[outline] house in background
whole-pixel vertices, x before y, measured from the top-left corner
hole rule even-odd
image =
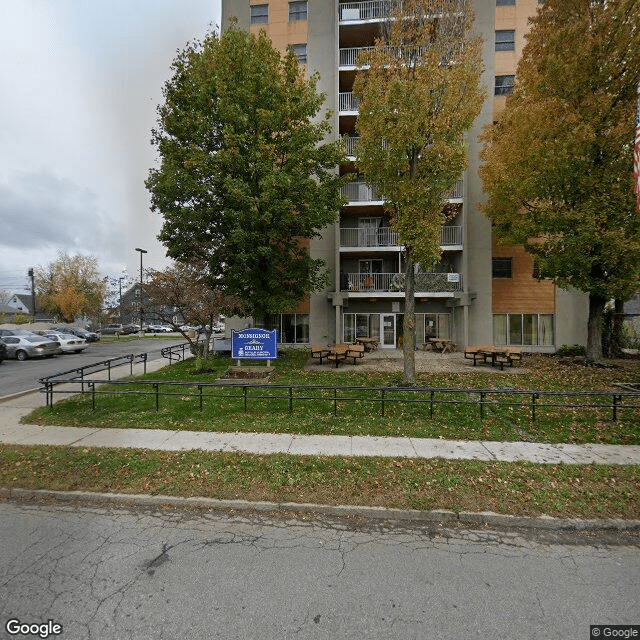
[[[553,351],[562,344],[586,344],[588,298],[582,293],[560,289],[552,280],[537,280],[535,265],[523,248],[499,246],[493,238],[490,222],[477,207],[485,198],[478,173],[480,145],[478,137],[483,127],[496,119],[514,85],[516,65],[523,48],[529,17],[536,13],[540,0],[473,0],[476,30],[484,39],[482,81],[487,95],[484,105],[468,135],[469,167],[447,200],[452,218],[440,231],[441,263],[418,274],[416,285],[417,343],[429,337],[450,338],[461,347],[471,344],[515,345],[531,351]],[[383,348],[395,348],[401,345],[404,303],[403,270],[403,248],[390,226],[389,217],[375,188],[358,176],[344,188],[345,202],[338,222],[324,229],[321,238],[310,241],[310,254],[325,261],[331,277],[329,287],[303,301],[292,312],[266,319],[267,328],[279,330],[280,341],[289,344],[351,342],[357,337],[375,337]],[[235,16],[240,28],[256,33],[263,28],[281,53],[292,47],[309,74],[320,73],[318,89],[326,94],[325,108],[333,113],[333,137],[347,137],[347,157],[338,171],[357,174],[355,125],[359,106],[352,93],[359,51],[372,45],[389,10],[389,0],[342,2],[335,0],[222,0],[222,28]],[[246,326],[247,319],[231,319],[228,326]]]

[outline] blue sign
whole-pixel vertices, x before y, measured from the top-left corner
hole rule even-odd
[[[263,329],[248,328],[240,331],[232,330],[232,358],[237,359],[260,359],[269,360],[277,358],[277,330],[270,331]]]

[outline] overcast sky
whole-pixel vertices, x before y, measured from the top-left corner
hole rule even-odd
[[[220,0],[0,0],[0,251],[0,290],[21,290],[26,286],[28,267],[48,264],[61,251],[96,256],[105,275],[119,276],[125,268],[134,278],[139,273],[140,255],[134,247],[148,249],[143,265],[158,268],[164,265],[164,247],[156,240],[162,217],[149,211],[149,196],[143,184],[156,157],[149,141],[164,82],[169,78],[171,62],[188,41],[201,38],[220,21]]]

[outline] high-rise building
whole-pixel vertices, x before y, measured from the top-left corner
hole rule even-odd
[[[481,111],[467,135],[469,166],[449,198],[448,207],[453,215],[441,231],[442,261],[416,276],[417,345],[431,337],[451,338],[460,348],[470,344],[508,344],[534,351],[552,351],[562,344],[586,344],[587,296],[560,289],[550,280],[537,280],[535,263],[522,247],[502,247],[492,238],[491,223],[477,207],[485,198],[478,173],[480,145],[478,137],[485,125],[493,121],[513,87],[517,63],[522,51],[529,18],[537,11],[540,0],[473,0],[476,32],[483,36],[483,83],[487,96]],[[309,244],[312,255],[325,261],[330,272],[330,285],[325,291],[315,293],[290,313],[268,320],[269,328],[279,328],[281,342],[322,344],[353,341],[357,337],[375,337],[383,348],[401,346],[404,302],[403,271],[403,249],[391,227],[383,204],[374,187],[359,176],[343,189],[346,200],[338,222]],[[324,108],[332,111],[334,136],[347,136],[347,160],[337,171],[358,172],[354,154],[358,105],[352,94],[358,55],[363,48],[372,46],[388,13],[388,0],[345,2],[337,0],[222,0],[222,29],[235,17],[239,27],[256,33],[263,28],[281,53],[291,47],[310,73],[320,74],[319,89],[327,95]]]

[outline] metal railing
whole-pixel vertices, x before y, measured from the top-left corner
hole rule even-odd
[[[339,112],[344,112],[357,113],[359,108],[360,100],[351,92],[339,92]]]
[[[368,0],[359,2],[348,2],[339,4],[339,21],[344,22],[374,20],[378,20],[386,18],[390,15],[391,5],[390,0]]]
[[[384,417],[388,406],[395,404],[407,405],[412,404],[423,405],[427,408],[429,418],[433,418],[437,405],[477,406],[481,421],[489,409],[493,413],[500,409],[521,408],[535,422],[541,410],[552,408],[571,411],[578,409],[601,410],[610,414],[613,421],[617,421],[622,411],[636,411],[640,409],[640,392],[574,391],[531,391],[508,389],[470,389],[427,387],[374,387],[307,385],[284,385],[191,381],[187,382],[150,380],[122,381],[93,380],[81,382],[73,378],[61,382],[78,385],[78,391],[91,396],[92,411],[96,411],[99,396],[136,396],[153,398],[155,411],[160,411],[160,398],[178,397],[183,401],[187,398],[197,399],[198,410],[203,411],[205,402],[215,401],[218,407],[221,400],[237,402],[245,412],[249,412],[249,404],[265,400],[282,402],[293,413],[294,403],[315,402],[325,413],[327,405],[332,407],[333,415],[337,417],[339,406],[350,404],[361,409],[362,415],[371,415],[371,407],[378,407],[379,415]],[[50,393],[69,393],[52,389]],[[100,389],[100,385],[109,385],[108,389]],[[578,403],[575,399],[585,400]],[[181,407],[187,406],[181,401]]]
[[[107,382],[111,382],[112,371],[116,368],[124,365],[129,364],[130,374],[132,377],[134,363],[143,363],[145,375],[148,356],[147,352],[141,354],[129,354],[94,363],[54,374],[39,379],[45,393],[47,406],[51,406],[53,402],[54,387],[60,384],[77,383],[81,385],[84,392],[84,385],[88,383],[87,377],[105,371],[107,372]]]
[[[403,292],[405,288],[405,281],[406,277],[404,273],[346,273],[345,282],[348,288],[342,290],[347,290],[351,292]],[[463,283],[462,274],[435,273],[423,272],[415,275],[415,293],[451,293],[463,290]]]
[[[383,201],[382,195],[378,193],[376,188],[362,181],[355,181],[344,185],[341,189],[341,193],[347,200],[350,204],[356,202],[366,202]],[[446,199],[451,200],[461,200],[463,197],[463,180],[459,179],[456,183],[455,189],[450,193],[446,195]]]
[[[340,228],[340,247],[347,248],[386,247],[401,247],[398,233],[388,227],[368,228],[356,227],[358,228]],[[440,244],[443,247],[454,246],[461,246],[463,237],[462,230],[462,226],[443,226],[440,231]]]

